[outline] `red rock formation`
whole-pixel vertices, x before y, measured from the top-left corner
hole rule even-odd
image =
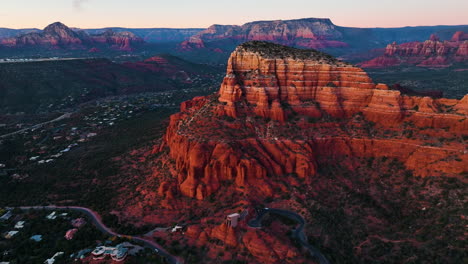
[[[69,28],[65,25],[59,22],[57,22],[48,26],[41,32],[28,33],[20,36],[1,40],[0,44],[9,47],[29,47],[34,46],[73,49],[96,48],[92,45],[98,44],[102,44],[114,49],[125,51],[131,51],[134,45],[140,44],[144,42],[144,40],[129,32],[113,32],[112,30],[108,30],[101,34],[89,36],[85,31],[75,31]]]
[[[395,43],[389,44],[386,49],[384,55],[362,63],[359,65],[365,68],[378,68],[403,65],[412,65],[422,67],[448,67],[455,63],[464,62],[468,61],[468,47],[467,34],[463,32],[456,32],[450,41],[442,41],[435,35],[431,35],[430,40],[423,42],[413,42],[401,44],[399,45]]]
[[[218,191],[225,182],[232,182],[231,188],[257,193],[261,197],[273,196],[279,180],[293,183],[296,176],[310,182],[317,170],[317,157],[331,156],[390,157],[399,159],[418,175],[456,175],[468,169],[465,146],[454,144],[447,146],[424,143],[424,139],[388,138],[382,132],[362,133],[356,137],[330,122],[324,123],[324,127],[318,127],[296,120],[335,118],[339,123],[360,115],[367,119],[362,126],[369,126],[366,122],[373,122],[383,130],[394,129],[400,132],[402,124],[409,123],[417,129],[445,130],[455,135],[461,135],[468,130],[466,111],[467,100],[452,100],[405,96],[383,84],[375,85],[363,70],[339,61],[319,52],[300,50],[262,42],[249,42],[238,47],[229,60],[227,74],[221,86],[219,97],[200,97],[182,104],[182,112],[172,116],[161,150],[169,147],[169,157],[174,161],[173,178],[165,181],[163,195],[168,190],[201,200]],[[444,160],[447,156],[458,156],[464,163]]]
[[[468,33],[466,33],[462,31],[459,31],[455,33],[452,38],[451,41],[456,42],[458,42],[468,40]]]
[[[91,40],[96,43],[106,44],[111,46],[112,48],[124,51],[129,51],[133,50],[133,45],[140,44],[144,42],[141,38],[130,32],[115,32],[110,29],[104,32],[104,33],[96,35],[91,36]]]
[[[348,45],[341,41],[343,35],[329,19],[324,19],[310,18],[310,19],[262,21],[247,23],[241,26],[229,25],[214,25],[192,37],[188,40],[182,43],[180,47],[183,50],[189,50],[202,48],[206,47],[205,43],[213,41],[228,40],[238,43],[252,40],[265,41],[269,41],[285,45],[309,48],[321,49],[331,47],[347,47]]]
[[[296,249],[292,248],[287,244],[270,235],[263,232],[253,231],[248,231],[243,237],[243,242],[250,253],[261,263],[299,263],[292,259],[296,258],[300,254]]]
[[[48,26],[41,32],[36,32],[30,33],[14,38],[10,38],[2,40],[0,44],[13,47],[18,46],[24,46],[45,45],[56,46],[61,45],[78,46],[83,44],[83,41],[80,36],[80,33],[75,32],[60,22],[56,22]]]

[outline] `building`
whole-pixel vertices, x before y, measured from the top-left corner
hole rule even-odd
[[[24,228],[25,221],[19,221],[15,224],[14,228],[16,229],[20,229]]]
[[[12,211],[7,211],[4,215],[0,217],[1,222],[2,221],[5,221],[11,218],[13,214],[12,215]]]
[[[57,217],[56,213],[54,210],[52,213],[46,216],[47,219],[52,220],[56,219]]]
[[[30,238],[30,239],[36,242],[38,242],[42,241],[42,235],[35,235]]]
[[[226,219],[226,223],[229,227],[233,227],[233,228],[237,226],[239,218],[240,218],[240,215],[237,213],[233,213],[235,214],[228,215]]]
[[[115,261],[119,262],[124,260],[128,254],[128,249],[122,244],[120,244],[115,247],[98,246],[96,249],[92,251],[93,259],[98,260],[104,259],[108,256],[109,256]]]
[[[86,220],[83,218],[76,218],[78,219],[73,219],[71,222],[72,226],[76,228],[79,228],[86,224]]]
[[[55,258],[56,258],[64,254],[64,252],[57,252],[52,258],[48,259],[43,263],[48,264],[54,264],[55,262]]]
[[[181,226],[177,225],[173,227],[171,231],[173,233],[183,229],[183,226]]]
[[[18,231],[10,231],[6,233],[4,237],[7,239],[10,239],[18,233],[20,232]]]
[[[78,231],[78,229],[76,228],[72,229],[71,229],[66,232],[65,237],[68,240],[72,240],[74,236]]]

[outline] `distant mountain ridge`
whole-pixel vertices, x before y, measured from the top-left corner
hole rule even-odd
[[[240,26],[234,25],[213,25],[193,36],[179,45],[180,50],[188,53],[206,50],[217,52],[223,52],[228,56],[236,46],[246,41],[259,40],[274,42],[278,44],[302,48],[313,48],[327,51],[336,56],[347,55],[384,47],[393,41],[400,42],[422,41],[426,39],[432,34],[437,34],[443,39],[449,39],[457,31],[468,31],[468,25],[454,26],[429,26],[394,28],[357,28],[337,26],[330,19],[324,18],[303,18],[305,19],[262,21],[251,22]]]
[[[98,35],[110,30],[118,33],[121,32],[130,32],[141,38],[145,41],[149,43],[181,42],[196,34],[205,28],[137,28],[111,27],[107,27],[105,28],[86,29],[78,28],[70,28],[74,31],[83,31],[90,35]],[[36,28],[26,29],[20,29],[0,28],[0,40],[2,39],[18,37],[25,34],[35,32],[39,33],[41,30]]]
[[[411,42],[400,44],[394,42],[386,46],[384,55],[375,58],[360,64],[362,67],[369,68],[379,68],[397,66],[439,67],[448,67],[456,63],[463,63],[468,62],[468,33],[461,31],[457,31],[449,41],[441,41],[439,37],[435,34],[431,35],[430,39],[423,42]]]
[[[103,44],[109,48],[120,50],[128,51],[132,50],[134,45],[142,44],[145,41],[131,32],[116,32],[109,30],[97,35],[90,35],[84,31],[80,30],[73,30],[58,21],[46,27],[43,31],[28,33],[15,37],[4,39],[0,41],[0,45],[13,48],[20,47],[46,47],[72,49],[82,49],[91,48],[96,44]]]
[[[145,41],[149,43],[156,43],[177,42],[181,42],[196,34],[205,29],[201,28],[189,28],[185,29],[183,28],[179,29],[173,28],[130,28],[112,27],[107,28],[97,29],[81,29],[91,35],[95,34],[99,34],[105,31],[110,30],[116,32],[120,32],[125,31],[130,32],[140,37]]]
[[[247,23],[241,26],[231,25],[214,25],[192,37],[181,44],[181,50],[190,50],[198,48],[205,48],[205,42],[230,39],[236,42],[242,42],[255,40],[260,41],[270,41],[290,46],[295,46],[307,48],[345,47],[348,45],[341,41],[343,38],[342,34],[331,21],[330,19],[314,18],[306,18],[308,19],[286,20],[264,21],[258,21]]]

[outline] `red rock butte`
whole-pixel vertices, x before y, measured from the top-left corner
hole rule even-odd
[[[448,67],[458,63],[464,63],[468,61],[468,34],[458,30],[453,36],[450,41],[441,41],[436,35],[432,34],[429,40],[422,42],[414,42],[404,43],[399,45],[394,42],[386,47],[384,55],[362,63],[360,65],[365,68],[380,68],[404,65],[412,65],[422,67]]]
[[[218,94],[205,97],[201,97],[182,103],[181,112],[172,116],[162,145],[155,148],[153,152],[161,152],[160,159],[170,160],[164,172],[155,168],[153,176],[163,180],[159,187],[158,196],[170,199],[178,194],[203,200],[228,182],[230,189],[270,198],[276,190],[283,188],[282,182],[293,182],[298,176],[307,183],[315,176],[322,160],[327,159],[343,160],[347,157],[386,157],[398,159],[417,176],[437,176],[458,177],[468,170],[468,152],[464,141],[468,131],[468,95],[461,100],[408,96],[383,84],[375,84],[362,69],[340,61],[326,54],[313,50],[302,50],[264,42],[253,41],[240,45],[232,54],[228,62],[227,73]]]

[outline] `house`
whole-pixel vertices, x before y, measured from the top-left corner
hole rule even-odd
[[[88,133],[87,136],[88,138],[97,136],[97,133]]]
[[[56,213],[54,210],[52,213],[46,216],[47,219],[52,220],[56,219],[57,217]]]
[[[68,240],[72,240],[74,236],[78,231],[78,229],[76,228],[72,229],[71,229],[66,232],[65,237]]]
[[[233,227],[233,228],[237,226],[239,218],[240,218],[240,215],[237,213],[233,213],[235,214],[228,215],[226,219],[226,222],[229,227]]]
[[[19,229],[25,228],[24,227],[25,221],[19,221],[15,224],[14,228]]]
[[[181,226],[177,225],[173,227],[171,231],[172,233],[176,232],[180,230],[182,230],[183,226]]]
[[[12,214],[13,215],[11,211],[7,211],[4,215],[0,217],[1,222],[2,221],[5,221],[11,218]]]
[[[30,238],[30,239],[36,242],[38,242],[42,241],[42,235],[35,235]]]
[[[54,264],[55,262],[55,258],[56,258],[64,254],[64,252],[57,252],[52,258],[48,259],[43,263],[48,264]]]
[[[76,228],[79,228],[86,224],[86,220],[83,218],[76,218],[78,219],[73,219],[71,222],[72,226]]]
[[[18,233],[20,232],[18,231],[10,231],[6,233],[4,237],[7,239],[11,239],[13,237]]]
[[[128,254],[128,249],[122,244],[120,244],[115,247],[98,246],[92,251],[93,259],[95,260],[99,260],[103,259],[107,256],[109,256],[115,261],[119,262],[124,260]]]

